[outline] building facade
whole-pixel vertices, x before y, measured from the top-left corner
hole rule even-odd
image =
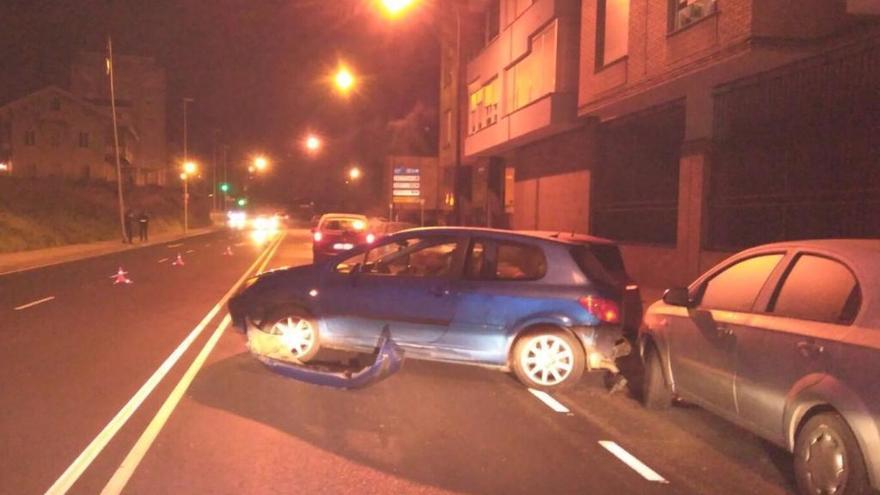
[[[166,129],[167,84],[165,70],[149,57],[116,55],[114,59],[114,72],[117,114],[121,126],[130,130],[138,139],[130,145],[137,160],[130,164],[132,177],[137,185],[152,184],[165,185],[170,177]],[[107,80],[105,54],[82,51],[71,64],[71,93],[99,107],[110,110],[111,103]]]
[[[50,86],[0,107],[0,163],[5,164],[0,174],[26,178],[55,178],[73,180],[99,180],[112,181],[116,179],[116,169],[112,152],[112,117],[105,110],[85,101],[58,87]],[[121,132],[120,137],[123,159],[129,162],[135,159],[126,144],[134,140],[134,135],[128,132]]]
[[[469,196],[480,203],[482,190],[511,197],[499,176],[515,176],[508,226],[515,228],[582,231],[621,240],[629,267],[637,279],[656,285],[683,284],[734,250],[759,243],[799,237],[879,236],[880,180],[880,31],[875,2],[804,0],[796,3],[781,0],[504,0],[471,2],[476,14],[497,17],[497,32],[467,65],[469,119],[464,129],[464,160],[475,172]],[[498,202],[485,201],[485,211]]]

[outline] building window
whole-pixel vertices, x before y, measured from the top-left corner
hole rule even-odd
[[[50,109],[53,111],[59,111],[61,108],[61,104],[60,99],[56,97],[51,100],[50,101]]]
[[[24,144],[32,146],[36,144],[35,133],[35,131],[31,130],[25,132],[24,137]]]
[[[597,29],[596,52],[596,67],[599,69],[616,61],[626,56],[628,51],[629,8],[630,0],[597,0]]]
[[[472,134],[497,122],[498,116],[498,104],[500,99],[499,80],[496,76],[490,82],[471,91],[469,101],[469,132]]]
[[[444,145],[447,147],[451,145],[452,137],[454,131],[453,126],[452,111],[447,109],[444,113],[445,129]]]
[[[505,25],[508,25],[512,23],[529,7],[534,3],[534,0],[505,0]]]
[[[676,31],[712,14],[716,12],[716,0],[670,0],[670,18],[669,25],[670,31]]]
[[[88,148],[89,146],[89,133],[87,132],[80,132],[79,135],[78,144],[80,148]]]
[[[489,4],[485,12],[485,30],[484,43],[487,45],[498,36],[500,28],[500,0],[490,0]]]
[[[554,91],[556,82],[556,21],[531,38],[531,48],[528,54],[507,71],[507,78],[508,112],[514,111]]]

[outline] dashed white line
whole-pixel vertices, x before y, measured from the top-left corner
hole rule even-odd
[[[183,243],[178,243],[174,244],[169,244],[165,246],[168,248],[173,248],[178,247],[183,245]]]
[[[191,249],[184,252],[187,254],[195,252],[195,250]]]
[[[668,481],[652,469],[643,463],[616,443],[612,441],[604,440],[597,442],[603,447],[620,460],[647,480],[660,483],[668,483]]]
[[[570,413],[569,409],[550,395],[543,391],[538,390],[529,388],[529,392],[533,394],[537,398],[553,410],[560,413]]]
[[[158,259],[158,263],[163,263],[169,260],[170,258],[165,257],[167,258],[163,258],[159,260]]]
[[[13,308],[17,311],[25,309],[44,303],[55,299],[55,296],[50,296]]]

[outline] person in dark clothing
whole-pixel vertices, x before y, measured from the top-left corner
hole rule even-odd
[[[148,230],[149,216],[146,211],[141,211],[137,219],[139,227],[139,237],[142,242],[148,241]]]
[[[133,211],[129,209],[126,212],[124,216],[124,237],[125,241],[129,244],[133,244],[133,231],[135,220],[135,215]]]

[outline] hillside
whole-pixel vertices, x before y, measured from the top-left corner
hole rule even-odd
[[[121,238],[115,185],[99,183],[85,184],[51,180],[34,180],[3,177],[0,181],[0,252],[10,252]],[[125,193],[126,206],[135,210],[145,209],[151,217],[150,234],[182,229],[182,195],[180,190],[172,188],[140,187],[128,189]],[[191,193],[190,210],[190,227],[205,226],[209,224],[209,200]]]

